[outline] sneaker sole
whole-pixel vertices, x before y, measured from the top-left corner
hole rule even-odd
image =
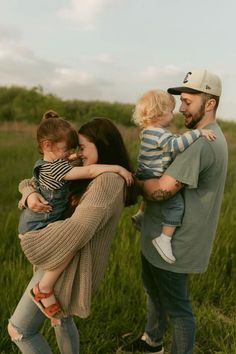
[[[152,242],[155,248],[159,254],[162,258],[163,259],[168,263],[171,264],[175,263],[175,260],[172,260],[165,255],[162,250],[156,242],[155,244],[155,240],[152,240]]]

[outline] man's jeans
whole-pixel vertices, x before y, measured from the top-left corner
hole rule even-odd
[[[145,331],[153,342],[157,344],[162,344],[166,326],[167,317],[169,317],[172,325],[173,334],[172,341],[171,354],[192,354],[195,336],[195,320],[192,312],[192,308],[189,300],[187,288],[187,275],[185,274],[171,272],[155,267],[147,261],[142,254],[142,275],[144,287],[148,296],[147,302],[148,308],[148,316]]]
[[[30,297],[29,294],[30,289],[42,278],[42,271],[37,271],[34,275],[16,308],[13,315],[9,321],[17,331],[19,335],[13,340],[23,354],[52,354],[52,351],[47,343],[39,331],[46,318],[39,308],[35,304]],[[79,335],[76,327],[73,321],[72,317],[61,318],[61,323],[55,326],[54,328],[59,349],[61,354],[79,354]]]

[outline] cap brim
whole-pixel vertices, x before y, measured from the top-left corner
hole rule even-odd
[[[171,88],[167,89],[167,92],[174,95],[179,95],[184,92],[187,93],[200,93],[202,92],[188,87],[174,87],[176,88]]]

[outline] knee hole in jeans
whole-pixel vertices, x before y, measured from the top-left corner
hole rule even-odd
[[[8,331],[9,336],[10,336],[12,341],[21,341],[23,338],[23,334],[18,332],[18,329],[14,327],[14,325],[10,322],[9,321],[7,329]]]

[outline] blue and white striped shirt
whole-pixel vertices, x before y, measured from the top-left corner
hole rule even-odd
[[[157,127],[149,127],[142,130],[141,135],[141,141],[139,154],[138,159],[138,166],[136,176],[141,179],[151,178],[156,177],[160,177],[170,164],[179,152],[180,153],[186,149],[195,141],[202,135],[201,130],[197,129],[189,131],[181,135],[177,135],[173,134],[168,130],[163,128]]]

